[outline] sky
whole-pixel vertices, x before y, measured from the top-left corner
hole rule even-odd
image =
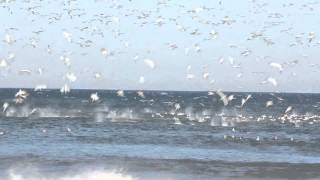
[[[0,0],[0,87],[34,88],[40,85],[50,88],[60,88],[66,84],[72,88],[92,89],[171,90],[196,91],[207,91],[211,90],[234,91],[293,92],[320,92],[320,71],[319,56],[320,40],[319,36],[320,13],[320,2],[313,0],[219,0],[113,0],[45,0],[41,1],[23,0]]]

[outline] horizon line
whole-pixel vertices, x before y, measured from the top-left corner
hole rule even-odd
[[[225,91],[220,89],[216,90],[182,90],[162,89],[105,89],[99,88],[95,89],[91,88],[71,88],[71,93],[73,90],[78,91],[118,91],[120,90],[134,92],[132,91],[137,91],[156,92],[181,92],[194,93],[192,92],[198,93],[211,92],[215,92],[220,91],[226,93],[252,93],[277,94],[320,94],[320,92],[292,92],[286,91],[288,92],[281,91],[283,92],[277,91],[233,91],[227,90]],[[49,91],[51,90],[56,91],[54,90],[60,91],[60,88],[45,88],[41,90],[35,91],[35,88],[25,87],[0,87],[0,91],[3,90],[17,89],[15,90],[22,89],[31,90],[37,92]]]

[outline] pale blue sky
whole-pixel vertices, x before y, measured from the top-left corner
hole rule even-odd
[[[320,5],[317,1],[301,0],[238,0],[223,0],[219,1],[209,0],[170,0],[131,0],[114,1],[108,0],[80,0],[74,1],[50,0],[25,2],[27,1],[10,1],[0,3],[0,37],[4,40],[7,33],[17,41],[11,45],[1,40],[0,45],[0,61],[3,59],[11,65],[7,67],[0,67],[0,87],[34,87],[39,84],[45,84],[50,88],[60,88],[67,82],[72,88],[117,89],[194,90],[260,91],[313,92],[320,92],[319,79],[320,71],[318,62],[320,43],[319,33],[320,15]],[[64,77],[67,72],[74,73],[77,77],[76,82],[68,82]],[[60,59],[63,54],[71,58],[71,66],[67,68]],[[144,63],[144,59],[152,59],[157,66],[152,70]],[[106,58],[100,52],[100,48],[106,48],[115,54]],[[277,69],[270,66],[271,61],[281,64],[284,70],[280,73]],[[90,47],[81,48],[77,42],[91,40]],[[186,77],[188,64],[192,67],[190,71],[195,77],[189,81]],[[272,76],[279,83],[276,87],[265,81]],[[217,39],[207,40],[212,30],[218,32]],[[68,43],[62,32],[67,32],[71,34],[72,41]],[[261,36],[248,40],[253,32],[261,32]],[[28,69],[32,71],[30,75],[18,73],[23,69]],[[94,79],[95,72],[103,74],[101,79]],[[12,61],[7,58],[10,53],[14,53],[15,57]],[[203,78],[203,73],[210,73],[208,80]],[[43,74],[39,76],[37,68],[43,68]],[[140,76],[145,77],[145,83],[139,83]],[[309,43],[309,33],[314,33],[314,37]],[[251,52],[247,57],[241,54],[247,50]],[[274,45],[268,45],[263,39],[272,41]],[[177,48],[172,50],[168,44],[175,44]],[[222,23],[224,19],[230,19],[230,24]],[[84,15],[70,17],[67,13]],[[33,40],[37,43],[35,48],[30,45]],[[51,55],[47,51],[48,44],[52,50]],[[38,35],[31,32],[45,30]],[[229,57],[233,58],[235,63],[230,64]],[[201,48],[201,52],[196,52],[197,45]],[[219,62],[222,56],[225,60],[223,64]],[[185,28],[185,31],[179,30],[180,26]],[[192,36],[192,32],[200,33]],[[189,54],[184,52],[189,48]],[[156,24],[163,21],[161,26]],[[57,17],[61,18],[50,22]]]

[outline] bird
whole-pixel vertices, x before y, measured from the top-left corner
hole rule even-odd
[[[279,72],[282,72],[283,70],[283,68],[281,64],[280,63],[272,62],[271,61],[270,66],[279,70]]]
[[[4,40],[5,43],[9,44],[13,44],[15,41],[15,40],[12,35],[8,34],[6,34]]]
[[[149,59],[144,59],[144,62],[149,68],[154,69],[156,65],[155,64],[153,60]]]
[[[140,84],[144,84],[145,83],[145,79],[144,76],[140,76],[139,78],[139,82]]]
[[[292,106],[288,106],[286,110],[285,109],[285,114],[290,113],[288,112],[292,111],[293,107],[292,109]]]
[[[45,84],[40,84],[36,85],[36,87],[34,89],[34,91],[41,91],[45,89],[47,89],[47,85]]]
[[[71,89],[70,88],[68,84],[64,84],[60,89],[60,91],[62,94],[66,94],[70,92]]]
[[[7,108],[8,110],[9,104],[8,102],[4,102],[3,105],[3,112],[2,110],[3,113],[6,112]]]
[[[105,57],[108,56],[109,52],[108,49],[104,48],[101,48],[100,50],[101,54]]]
[[[2,59],[0,62],[0,68],[7,68],[9,65],[7,61],[5,60],[7,59]]]
[[[29,93],[27,91],[20,89],[19,90],[15,95],[16,98],[21,98],[26,99],[29,95]]]
[[[66,77],[70,82],[75,82],[77,80],[77,76],[73,73],[68,73],[67,72]]]
[[[117,92],[117,96],[124,97],[124,91],[122,90],[118,90]]]
[[[64,31],[63,33],[63,37],[69,42],[71,42],[72,38],[72,34],[68,32]]]
[[[272,77],[269,77],[268,79],[267,77],[267,81],[275,87],[277,87],[278,84],[276,79]]]
[[[228,100],[227,96],[221,91],[219,89],[216,93],[220,96],[220,100],[223,102],[224,106],[227,106],[228,104]]]
[[[253,96],[251,94],[247,95],[248,96],[244,99],[243,97],[241,103],[241,107],[245,106],[243,105]]]
[[[27,69],[21,69],[20,71],[19,69],[19,74],[22,75],[30,75],[32,73],[31,70]]]
[[[186,76],[187,79],[189,80],[194,78],[196,76],[193,74],[188,73]]]
[[[29,95],[29,93],[27,91],[20,89],[19,90],[15,95],[15,102],[16,104],[20,104],[24,102],[27,98]]]
[[[266,107],[269,107],[273,105],[273,101],[269,100],[271,101],[267,101],[266,103]]]
[[[99,97],[97,91],[96,93],[92,93],[90,96],[91,102],[94,102],[99,101],[100,98]]]
[[[203,79],[207,80],[209,78],[209,74],[210,73],[206,72],[204,73],[203,74]]]
[[[145,96],[143,92],[144,91],[138,91],[137,93],[139,97],[144,98],[145,98]]]
[[[70,67],[71,63],[71,59],[68,57],[64,56],[60,56],[60,60],[62,60],[64,64],[68,67]]]

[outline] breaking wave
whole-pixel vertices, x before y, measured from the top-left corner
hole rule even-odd
[[[31,180],[29,179],[36,180],[136,180],[130,176],[121,174],[119,173],[113,172],[95,171],[77,174],[77,175],[58,176],[52,177],[47,177],[44,175],[38,175],[31,174],[27,175],[18,173],[13,170],[10,170],[8,177],[7,176],[6,180]]]

